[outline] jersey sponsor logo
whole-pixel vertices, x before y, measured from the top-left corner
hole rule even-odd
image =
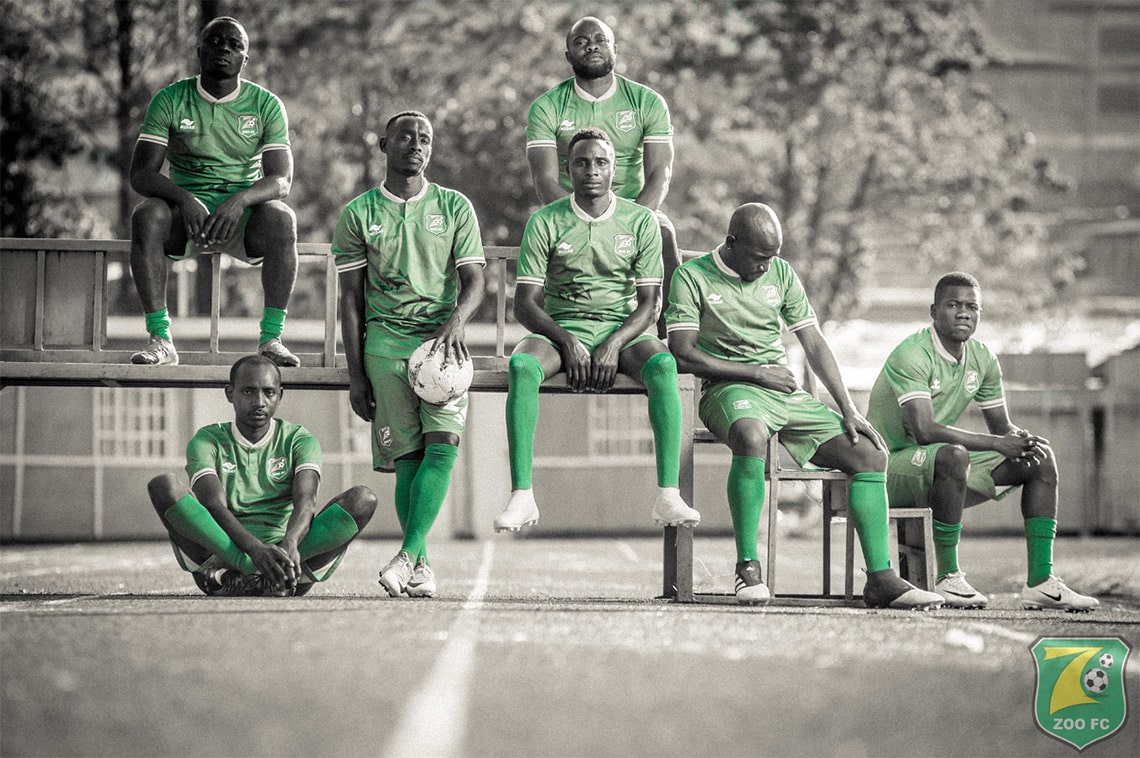
[[[965,376],[965,386],[966,392],[972,395],[978,391],[980,387],[980,381],[978,373],[976,370],[967,370]]]
[[[741,399],[733,401],[732,406],[734,410],[744,410],[752,408],[752,404],[750,400],[746,399]]]
[[[616,113],[616,127],[621,132],[631,132],[636,126],[635,112],[632,110],[621,110]]]
[[[707,299],[708,305],[717,305],[723,303],[723,297],[719,293],[713,292],[708,295]]]
[[[238,116],[238,126],[239,132],[242,136],[247,138],[257,136],[260,132],[260,118],[255,114],[242,114]]]
[[[390,426],[384,426],[377,429],[376,432],[377,443],[384,448],[389,448],[392,446],[393,442],[392,434]]]
[[[374,236],[378,235],[382,232],[384,228],[382,224],[371,224],[368,228],[368,233],[370,236]]]
[[[560,132],[561,131],[575,131],[575,123],[573,120],[565,119],[561,121],[561,122],[558,128]]]
[[[621,257],[630,257],[635,251],[635,237],[631,234],[616,234],[614,241],[614,252]]]
[[[776,307],[780,305],[781,301],[779,290],[775,285],[770,284],[766,284],[761,287],[762,294],[765,301],[769,306]]]
[[[445,217],[440,214],[427,214],[425,221],[425,228],[428,232],[436,235],[443,234],[446,230],[446,224]]]
[[[556,254],[566,256],[568,256],[574,253],[574,249],[573,245],[567,242],[560,242],[556,247]]]
[[[286,478],[288,473],[287,462],[286,457],[270,457],[267,461],[266,467],[268,475],[271,480],[280,482]]]
[[[918,467],[922,467],[927,459],[927,450],[920,448],[914,452],[911,458],[911,465]]]
[[[229,474],[236,472],[237,468],[236,464],[230,461],[224,461],[221,467],[223,472]]]
[[[931,381],[930,388],[932,393],[937,392],[941,389],[941,383],[940,379],[936,378]]]
[[[195,120],[187,118],[180,119],[178,126],[178,131],[193,131],[195,126]]]

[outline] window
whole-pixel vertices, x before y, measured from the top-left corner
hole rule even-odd
[[[1107,83],[1099,85],[1097,92],[1097,109],[1101,114],[1122,115],[1140,115],[1140,86],[1126,83]]]
[[[1112,57],[1140,58],[1140,25],[1103,26],[1099,31],[1098,47],[1101,54]]]
[[[652,456],[654,452],[652,430],[649,422],[645,395],[608,395],[588,398],[588,454],[592,457],[621,456]]]
[[[95,391],[95,444],[98,455],[107,458],[163,458],[180,455],[185,440],[180,440],[170,391],[158,388],[117,387]]]

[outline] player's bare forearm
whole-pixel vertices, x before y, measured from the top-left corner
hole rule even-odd
[[[732,361],[713,356],[697,347],[697,332],[693,330],[678,330],[669,334],[668,341],[670,351],[674,356],[680,373],[688,373],[703,379],[715,381],[730,381],[751,383],[778,391],[791,392],[796,389],[796,383],[791,373],[786,367],[778,365],[764,365]]]
[[[674,149],[671,143],[656,143],[652,142],[644,145],[644,170],[645,178],[643,187],[636,199],[637,203],[656,211],[664,201],[668,193],[671,180],[672,168],[674,157]]]
[[[830,347],[816,326],[809,326],[795,332],[803,347],[808,364],[823,384],[844,415],[850,412],[854,412],[856,407],[843,380],[838,364]]]
[[[559,171],[557,151],[554,147],[532,147],[527,150],[527,157],[533,184],[540,203],[546,205],[568,195],[559,182]]]

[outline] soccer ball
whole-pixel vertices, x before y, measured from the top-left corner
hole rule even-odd
[[[1107,688],[1109,681],[1107,673],[1103,670],[1094,668],[1086,672],[1083,681],[1086,689],[1093,694],[1098,694],[1104,692]]]
[[[1105,653],[1100,657],[1099,662],[1101,667],[1106,668],[1112,668],[1114,661],[1113,656],[1109,653]]]
[[[434,354],[429,355],[435,343],[434,339],[424,343],[413,352],[408,361],[408,380],[414,392],[423,400],[428,403],[441,406],[446,405],[458,398],[469,388],[473,378],[473,361],[469,359],[465,361],[457,361],[454,356],[447,364],[443,365],[445,352],[442,348]]]

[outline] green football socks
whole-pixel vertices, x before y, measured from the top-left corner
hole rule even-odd
[[[1053,571],[1053,546],[1056,534],[1057,523],[1055,519],[1042,517],[1032,517],[1024,520],[1026,533],[1027,551],[1027,582],[1028,586],[1034,586],[1046,580]]]
[[[168,309],[164,308],[157,311],[145,313],[144,316],[146,328],[149,334],[163,339],[170,340],[171,336],[169,330],[171,323],[168,313]]]
[[[756,457],[733,455],[727,479],[727,495],[734,531],[738,562],[758,559],[757,538],[765,494],[765,481],[764,477],[765,459]]]
[[[849,516],[853,519],[855,529],[859,537],[867,572],[872,573],[892,568],[889,553],[889,531],[888,504],[885,484],[886,476],[884,472],[861,472],[852,476],[849,486]]]
[[[272,339],[279,339],[283,333],[283,329],[287,314],[287,310],[266,306],[263,309],[263,313],[260,323],[260,329],[259,344],[262,344]]]
[[[959,571],[958,560],[958,548],[962,527],[962,523],[948,524],[932,518],[932,533],[936,562],[936,576],[938,580],[952,573]]]
[[[537,359],[527,353],[515,353],[509,360],[509,380],[506,404],[506,416],[512,489],[530,489],[532,485],[534,439],[539,409],[539,387],[544,378],[543,368]]]
[[[649,417],[654,439],[658,487],[678,487],[679,481],[682,407],[677,382],[677,370],[675,358],[668,351],[651,356],[642,367],[641,378],[647,389]]]
[[[402,532],[406,532],[411,505],[411,487],[422,462],[421,459],[402,458],[394,461],[395,474],[396,478],[394,492],[395,509],[399,524]]]
[[[257,570],[250,557],[236,545],[230,537],[214,519],[207,508],[200,503],[193,494],[188,493],[164,512],[164,517],[178,533],[210,551],[229,567],[239,570],[244,574],[253,574]]]
[[[410,488],[410,509],[402,547],[414,559],[426,554],[426,538],[441,509],[449,488],[451,472],[457,456],[458,447],[447,444],[430,444],[425,447],[424,457]]]
[[[302,541],[298,549],[302,560],[327,553],[346,545],[359,531],[355,519],[337,503],[333,503],[318,514],[313,520],[307,535]]]

